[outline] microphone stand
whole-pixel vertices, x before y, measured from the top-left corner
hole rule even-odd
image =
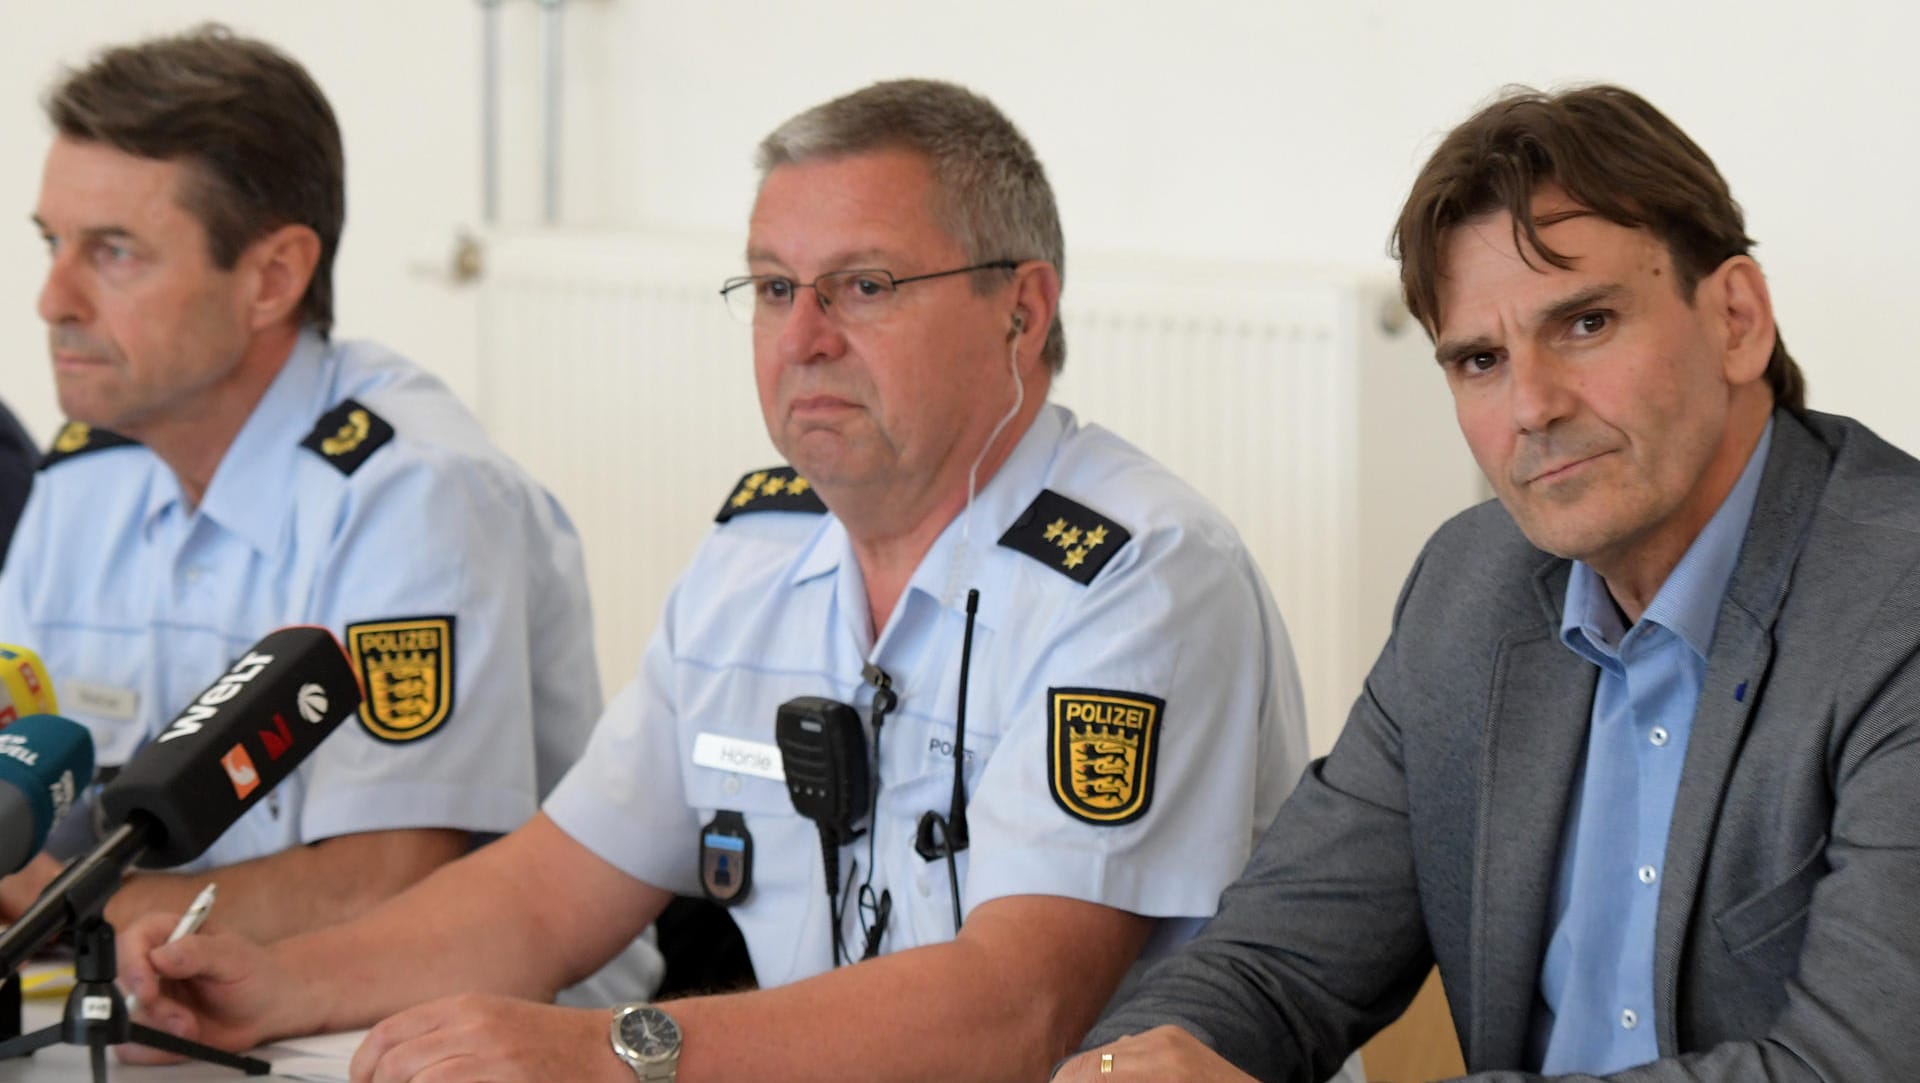
[[[0,937],[0,973],[13,974],[33,954],[67,928],[74,930],[76,983],[69,996],[62,1022],[0,1044],[0,1059],[27,1055],[57,1042],[89,1049],[93,1083],[107,1083],[107,1048],[131,1042],[256,1075],[267,1075],[271,1066],[264,1061],[219,1050],[132,1022],[115,980],[117,967],[114,930],[100,914],[118,884],[122,871],[145,851],[154,826],[145,816],[139,816],[116,830],[102,845],[64,871],[17,922]]]

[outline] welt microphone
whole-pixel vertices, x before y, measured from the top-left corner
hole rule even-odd
[[[95,767],[92,737],[83,726],[61,717],[43,714],[21,718],[0,731],[0,875],[10,874],[24,867],[41,849],[53,824],[66,815],[78,793],[91,783]]]
[[[343,650],[330,632],[314,626],[276,630],[260,641],[180,713],[103,788],[98,798],[108,824],[135,825],[145,837],[144,858],[148,865],[177,865],[198,857],[299,764],[336,727],[359,708],[360,684]]]
[[[40,660],[34,652],[20,646],[0,644],[0,728],[24,716],[51,713],[58,709],[52,685]]]
[[[361,704],[360,686],[345,653],[329,631],[314,626],[276,630],[257,643],[141,749],[101,791],[98,800],[112,829],[97,847],[71,864],[0,938],[0,975],[14,970],[40,946],[98,910],[118,886],[123,870],[144,857],[153,865],[176,865],[196,858],[285,777]]]

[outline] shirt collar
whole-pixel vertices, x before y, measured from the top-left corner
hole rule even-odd
[[[1703,660],[1708,656],[1720,609],[1750,521],[1774,428],[1770,419],[1733,489],[1670,573],[1641,618],[1641,624],[1656,624],[1674,633]],[[1628,630],[1600,575],[1583,562],[1575,561],[1571,568],[1561,624],[1561,641],[1577,652],[1592,659],[1594,649],[1609,655],[1615,653]]]
[[[328,404],[320,401],[327,388],[327,345],[312,331],[303,331],[285,364],[225,452],[201,503],[198,511],[245,540],[260,554],[276,553],[284,541],[284,530],[295,503],[290,499],[268,499],[268,494],[280,493],[293,483],[295,458],[303,453],[300,442]]]
[[[1026,509],[1051,465],[1063,437],[1077,424],[1070,410],[1050,402],[1043,407],[1001,467],[979,490],[970,509],[964,509],[944,528],[914,572],[903,595],[916,591],[930,596],[946,608],[964,608],[966,588],[978,582],[981,554],[993,549],[1008,526]],[[798,561],[791,579],[794,584],[855,564],[849,538],[838,518],[830,515],[808,552]],[[989,615],[998,612],[1005,599],[982,597],[979,620],[991,628],[997,623]]]

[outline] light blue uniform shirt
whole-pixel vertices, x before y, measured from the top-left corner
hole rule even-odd
[[[234,863],[336,835],[394,828],[449,828],[503,833],[525,821],[582,748],[600,704],[581,549],[559,505],[486,440],[479,424],[438,380],[382,348],[304,336],[232,443],[197,508],[188,506],[174,473],[144,446],[128,445],[83,452],[41,471],[0,582],[0,640],[29,645],[42,655],[65,713],[90,727],[102,765],[122,764],[262,634],[288,624],[319,624],[345,639],[350,624],[417,618],[450,618],[451,684],[451,712],[412,739],[380,739],[365,721],[345,721],[297,771],[215,843],[194,869]],[[350,397],[392,426],[396,434],[349,474],[302,444],[324,413]]]
[[[1286,631],[1254,563],[1227,520],[1185,485],[1124,441],[1048,405],[966,512],[947,527],[918,567],[878,637],[871,634],[864,584],[845,529],[834,516],[780,510],[741,515],[713,529],[676,587],[635,680],[611,702],[586,755],[550,798],[545,810],[567,832],[630,876],[679,893],[700,894],[699,832],[721,809],[742,813],[754,842],[751,892],[733,910],[763,987],[802,979],[831,968],[830,925],[817,829],[795,813],[776,759],[775,709],[794,696],[826,696],[852,704],[867,722],[873,690],[861,677],[870,661],[890,675],[900,703],[882,730],[873,890],[890,889],[893,912],[881,949],[893,952],[954,937],[946,863],[914,852],[915,827],[924,811],[948,809],[967,589],[980,590],[965,740],[971,846],[957,861],[965,910],[1011,894],[1058,895],[1167,919],[1206,919],[1308,762],[1302,697]],[[1093,823],[1068,813],[1051,791],[1053,704],[1090,702],[1099,693],[1162,702],[1144,812],[1126,823]],[[1062,574],[1069,545],[1041,560],[996,543],[1045,489],[1062,494],[1132,533],[1087,585]],[[867,839],[843,848],[840,870],[868,877]],[[854,952],[862,942],[858,907],[848,904],[843,927]],[[1194,921],[1162,922],[1162,943],[1188,931]]]
[[[1655,926],[1667,839],[1690,732],[1720,607],[1749,522],[1772,434],[1770,422],[1735,486],[1667,578],[1639,621],[1628,629],[1602,578],[1583,562],[1572,564],[1560,631],[1565,645],[1599,667],[1584,765],[1577,777],[1562,842],[1551,939],[1543,962],[1535,1038],[1543,1074],[1606,1074],[1659,1058],[1652,987]]]

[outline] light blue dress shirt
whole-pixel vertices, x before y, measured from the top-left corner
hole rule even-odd
[[[445,827],[497,834],[523,823],[583,747],[600,703],[580,545],[559,506],[488,441],[477,422],[437,379],[384,349],[364,343],[329,343],[305,334],[226,452],[197,508],[189,505],[172,470],[139,444],[86,451],[41,470],[0,582],[0,640],[29,645],[42,655],[64,712],[91,729],[102,765],[122,764],[251,644],[280,625],[315,624],[341,635],[354,623],[418,617],[451,618],[452,710],[431,732],[411,740],[380,740],[363,722],[348,721],[191,867],[231,864],[336,835],[394,828]],[[302,444],[324,413],[351,397],[392,426],[396,434],[348,474]]]
[[[816,827],[796,814],[776,762],[775,709],[793,696],[827,696],[851,703],[867,720],[873,691],[861,678],[869,661],[889,673],[900,703],[882,731],[873,890],[889,889],[894,910],[882,947],[887,953],[953,938],[947,865],[914,852],[915,827],[924,812],[948,808],[967,589],[980,590],[965,740],[971,846],[957,861],[964,909],[1013,894],[1060,895],[1163,918],[1164,943],[1209,916],[1308,761],[1302,696],[1286,631],[1250,556],[1226,519],[1167,471],[1115,436],[1048,405],[966,512],[935,540],[877,637],[870,629],[864,585],[846,530],[832,515],[779,510],[742,515],[714,528],[676,587],[635,680],[611,702],[586,755],[545,806],[560,827],[630,876],[681,893],[699,894],[699,829],[723,809],[742,813],[755,843],[751,893],[732,909],[764,987],[796,981],[832,967],[830,928]],[[1051,691],[1093,689],[1164,700],[1147,810],[1129,823],[1095,824],[1067,814],[1050,791]],[[1046,488],[1086,505],[1132,534],[1086,585],[1049,564],[996,542]],[[869,874],[866,838],[843,850],[842,876],[858,861],[860,883]],[[848,906],[843,925],[849,944],[860,945],[858,907]]]
[[[1655,927],[1667,839],[1690,732],[1719,613],[1750,519],[1772,434],[1770,422],[1733,489],[1667,578],[1641,618],[1629,629],[1599,575],[1582,562],[1572,564],[1560,633],[1566,646],[1599,667],[1584,763],[1576,778],[1562,842],[1549,945],[1542,966],[1535,1044],[1543,1074],[1607,1074],[1659,1058],[1652,986]]]

